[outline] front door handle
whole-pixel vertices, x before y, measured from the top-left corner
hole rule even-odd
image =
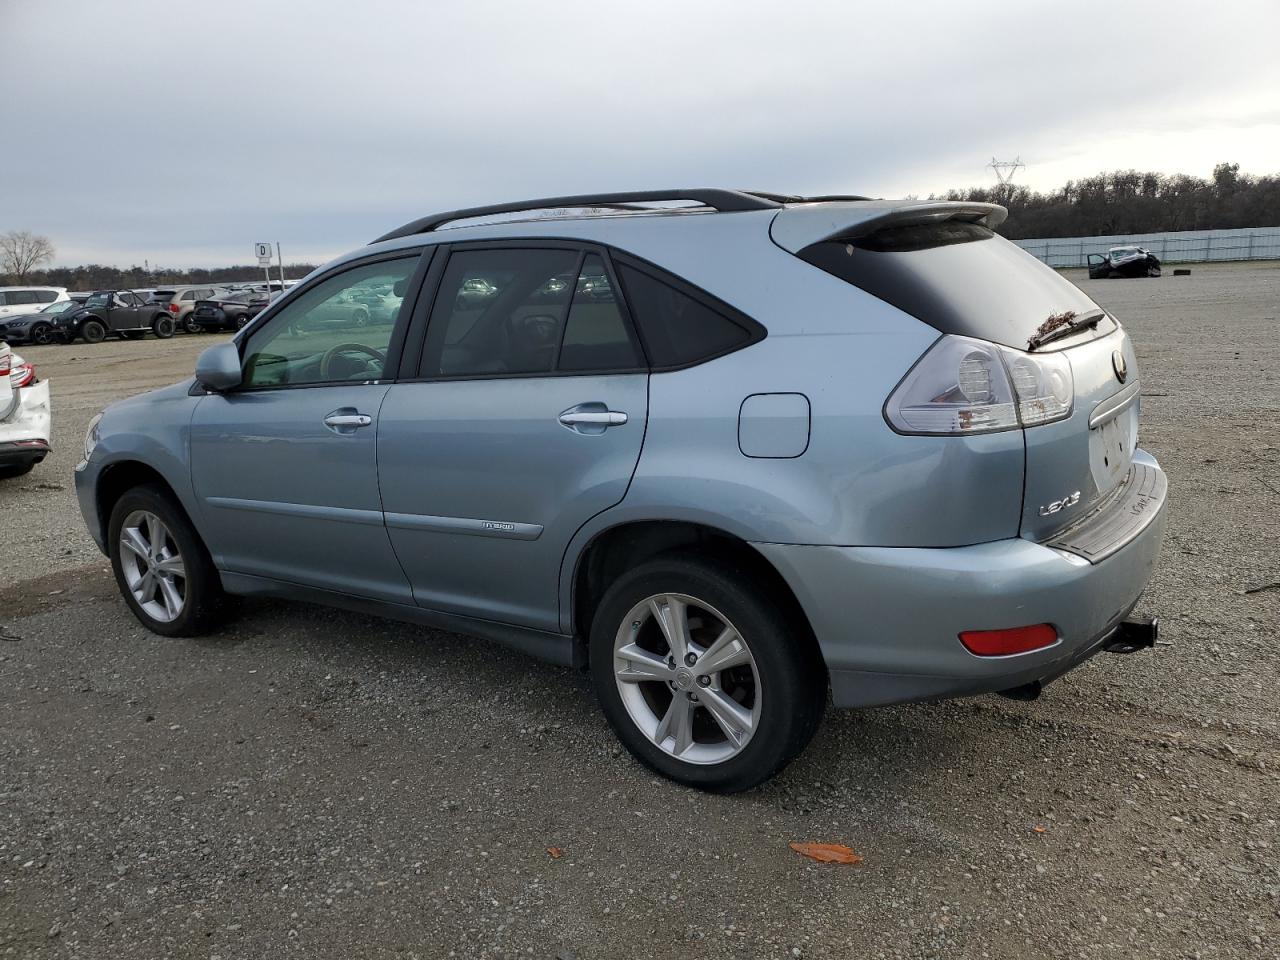
[[[624,412],[611,410],[603,403],[597,401],[579,404],[564,411],[558,417],[559,422],[568,429],[584,434],[593,435],[603,433],[608,427],[625,425],[628,421],[628,415]]]
[[[323,423],[328,427],[336,432],[343,434],[353,433],[355,429],[371,425],[374,419],[370,416],[358,413],[353,408],[343,408],[332,412],[324,418]]]

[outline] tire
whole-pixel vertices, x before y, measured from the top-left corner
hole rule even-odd
[[[686,785],[713,792],[734,793],[755,787],[780,771],[809,744],[826,708],[826,671],[806,624],[794,622],[785,605],[772,602],[771,589],[734,561],[675,552],[646,562],[622,575],[604,594],[593,619],[589,643],[592,682],[604,713],[623,745],[642,763],[659,774]],[[656,613],[677,609],[683,603],[688,626],[682,643],[692,642],[695,661],[670,659],[677,649],[666,640]],[[695,659],[713,657],[726,668],[699,675]],[[735,637],[716,654],[716,637]],[[632,650],[636,657],[618,657],[618,649]]]
[[[33,326],[30,332],[30,343],[38,345],[45,345],[52,342],[52,329],[50,325],[46,323],[38,323]]]
[[[165,315],[155,317],[152,323],[152,330],[155,336],[160,339],[167,339],[173,336],[176,328],[176,324],[172,317]]]
[[[369,321],[370,315],[367,307],[359,306],[353,310],[351,318],[352,323],[358,327],[364,327]]]
[[[193,317],[189,314],[182,322],[182,327],[187,334],[196,334],[203,331],[203,327],[194,321]]]
[[[35,461],[31,461],[26,463],[16,465],[0,467],[0,480],[13,479],[28,474],[34,469]]]
[[[249,324],[251,318],[246,314],[241,314],[235,318],[234,325],[236,330],[242,329]]]
[[[93,344],[101,343],[105,339],[106,333],[106,328],[101,322],[95,319],[91,319],[83,322],[80,328],[80,335],[86,343]]]
[[[127,490],[114,505],[108,525],[108,546],[112,567],[120,592],[137,619],[148,629],[163,636],[186,637],[201,636],[211,631],[220,620],[227,604],[219,576],[207,550],[183,510],[166,490],[154,485],[142,485]],[[176,603],[165,582],[176,592]],[[124,546],[126,537],[133,546]]]
[[[1147,278],[1159,278],[1161,275],[1161,267],[1157,265],[1149,265],[1147,269]]]

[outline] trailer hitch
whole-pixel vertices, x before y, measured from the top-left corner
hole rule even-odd
[[[1126,619],[1119,624],[1104,644],[1103,649],[1110,653],[1128,654],[1152,647],[1158,644],[1159,622],[1156,617]]]

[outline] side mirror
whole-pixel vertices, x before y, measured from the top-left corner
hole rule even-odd
[[[228,342],[205,349],[198,357],[196,368],[196,380],[202,387],[215,392],[223,392],[239,386],[242,381],[242,369],[237,344]]]

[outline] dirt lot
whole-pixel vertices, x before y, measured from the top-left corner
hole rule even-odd
[[[585,678],[475,640],[282,602],[249,604],[223,635],[201,642],[165,640],[143,632],[120,601],[74,505],[71,475],[88,418],[108,401],[183,377],[211,337],[21,349],[54,384],[57,453],[27,478],[0,486],[0,625],[13,640],[0,645],[0,957],[579,957],[1274,957],[1280,954],[1280,696],[1280,266],[1196,266],[1188,279],[1077,282],[1124,320],[1136,340],[1144,387],[1143,441],[1170,473],[1172,515],[1161,569],[1140,609],[1161,615],[1169,645],[1139,656],[1100,656],[1029,704],[994,698],[829,715],[810,750],[778,780],[746,796],[708,797],[654,778],[622,753],[596,710]],[[858,867],[811,864],[787,849],[793,839],[849,843],[866,858]]]

